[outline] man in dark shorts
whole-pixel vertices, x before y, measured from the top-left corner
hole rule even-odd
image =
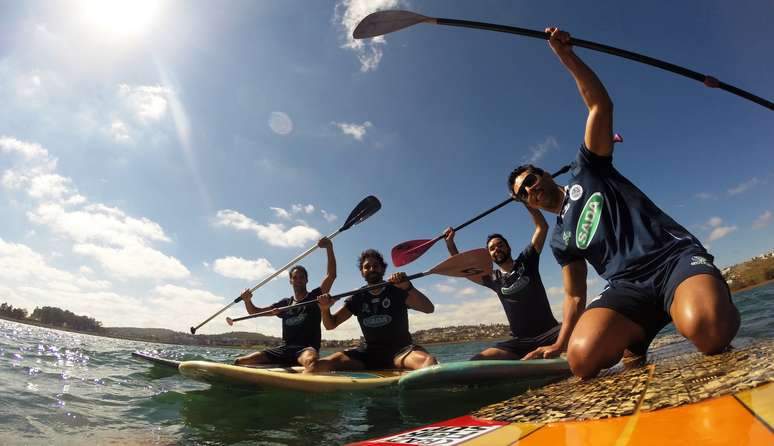
[[[435,310],[432,302],[421,292],[415,289],[404,273],[400,272],[391,275],[388,280],[390,284],[378,289],[359,293],[347,298],[343,306],[333,315],[330,311],[331,301],[328,295],[323,294],[319,301],[323,324],[327,330],[332,330],[355,314],[366,341],[360,347],[336,353],[316,361],[307,370],[314,372],[323,372],[332,370],[387,369],[417,369],[436,364],[437,360],[420,346],[413,344],[408,325],[408,308],[425,313],[431,313]],[[369,285],[381,283],[387,266],[378,250],[369,249],[360,254],[358,263],[361,274]]]
[[[655,335],[670,322],[704,354],[716,354],[726,349],[737,332],[740,322],[739,314],[731,299],[730,292],[718,269],[712,264],[713,258],[695,237],[660,209],[636,187],[613,167],[613,104],[600,80],[573,52],[568,33],[549,27],[551,48],[575,79],[580,93],[589,111],[583,144],[570,170],[572,177],[567,187],[558,186],[549,174],[531,165],[521,166],[513,171],[509,178],[509,191],[532,207],[539,208],[558,214],[551,245],[555,257],[562,267],[565,291],[564,318],[559,337],[553,345],[536,348],[527,358],[549,358],[567,349],[567,358],[574,374],[583,378],[595,376],[601,369],[614,365],[626,354],[644,354]],[[592,298],[586,310],[586,260],[608,284],[601,294]]]
[[[539,272],[539,259],[548,231],[548,226],[541,212],[536,209],[527,207],[536,227],[530,242],[514,261],[509,243],[501,234],[492,234],[487,237],[487,248],[493,261],[499,268],[488,275],[468,279],[493,290],[499,298],[507,317],[510,327],[512,339],[502,342],[484,350],[471,358],[472,360],[507,359],[521,359],[527,354],[539,347],[553,344],[557,339],[560,327],[552,313]],[[454,240],[455,233],[452,228],[447,228],[444,233],[448,252],[453,256],[459,253]]]
[[[312,304],[282,311],[276,309],[307,301],[311,301],[328,292],[336,278],[336,261],[331,241],[326,236],[318,241],[318,247],[326,249],[327,258],[327,269],[326,274],[320,286],[307,292],[308,274],[305,268],[299,265],[292,267],[289,274],[294,293],[292,297],[282,299],[267,307],[263,308],[255,307],[251,301],[252,294],[248,289],[241,295],[248,313],[253,314],[266,311],[270,311],[266,316],[275,315],[283,320],[282,331],[283,345],[236,358],[235,365],[277,364],[292,366],[301,365],[306,367],[318,358],[321,339],[321,315],[317,305]]]

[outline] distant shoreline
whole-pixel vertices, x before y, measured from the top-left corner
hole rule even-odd
[[[760,283],[751,285],[739,289],[733,290],[731,290],[731,293],[734,294],[741,292],[746,291],[766,285],[774,283],[774,279],[772,279]]]
[[[106,333],[82,331],[75,330],[64,327],[52,326],[28,319],[24,320],[14,319],[0,314],[0,320],[5,320],[22,324],[66,332],[90,335],[99,337],[139,342],[151,343],[169,345],[187,345],[205,347],[212,347],[251,350],[260,350],[272,347],[274,345],[252,344],[232,345],[226,344],[211,344],[207,345],[194,343],[190,344],[178,342],[173,342],[155,339],[144,339],[136,337],[117,336]],[[436,341],[424,342],[416,338],[415,334],[411,334],[417,344],[425,346],[436,345],[448,345],[472,342],[496,342],[508,338],[508,336],[485,337],[454,340]],[[348,340],[330,340],[339,344],[332,346],[323,346],[322,349],[337,351],[345,349],[358,344],[359,339],[352,339]],[[732,295],[751,290],[767,285],[774,284],[774,279],[770,279],[756,284],[746,286],[739,289],[731,290]],[[452,328],[454,327],[438,327],[435,329]],[[181,334],[186,335],[186,333],[181,332]],[[114,327],[105,327],[109,329]]]

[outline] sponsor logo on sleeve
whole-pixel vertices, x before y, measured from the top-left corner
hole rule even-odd
[[[583,193],[583,189],[581,185],[579,184],[574,184],[570,189],[569,193],[571,201],[576,201],[581,198],[581,197]]]
[[[712,264],[707,258],[700,256],[692,256],[690,265],[692,266],[705,265],[712,266]]]
[[[563,240],[566,247],[568,245],[570,240],[572,237],[572,232],[568,230],[567,230],[563,232],[562,237]]]
[[[576,245],[579,249],[584,250],[588,247],[595,234],[598,227],[602,212],[604,200],[603,196],[601,192],[596,192],[589,197],[582,210],[579,217],[576,230]]]

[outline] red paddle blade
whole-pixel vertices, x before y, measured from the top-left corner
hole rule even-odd
[[[415,260],[425,253],[431,247],[436,243],[438,239],[431,240],[427,239],[419,239],[404,242],[394,247],[391,252],[392,261],[395,267],[399,267],[407,264]]]

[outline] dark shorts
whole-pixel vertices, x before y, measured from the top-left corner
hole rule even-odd
[[[305,350],[311,349],[317,351],[314,347],[308,346],[286,345],[280,346],[264,350],[263,352],[271,361],[273,363],[284,365],[289,365],[294,366],[299,365],[298,358]]]
[[[426,351],[423,347],[414,344],[410,344],[406,346],[389,349],[382,349],[361,347],[345,350],[343,353],[351,359],[359,361],[365,364],[365,368],[370,370],[391,369],[396,368],[395,361],[401,359],[413,351]]]
[[[712,263],[713,257],[699,247],[691,247],[676,255],[666,262],[645,280],[637,281],[616,280],[609,283],[602,293],[591,300],[586,309],[605,308],[614,310],[642,327],[645,332],[645,339],[640,343],[628,347],[631,352],[637,354],[645,354],[650,343],[662,328],[672,321],[670,311],[676,289],[685,280],[695,275],[708,274],[717,278],[725,284],[722,274]],[[730,300],[730,290],[728,294]]]
[[[515,355],[521,357],[529,353],[539,347],[553,344],[557,339],[562,325],[560,324],[542,334],[534,337],[514,337],[509,340],[497,343],[494,347],[495,348],[506,351]]]

